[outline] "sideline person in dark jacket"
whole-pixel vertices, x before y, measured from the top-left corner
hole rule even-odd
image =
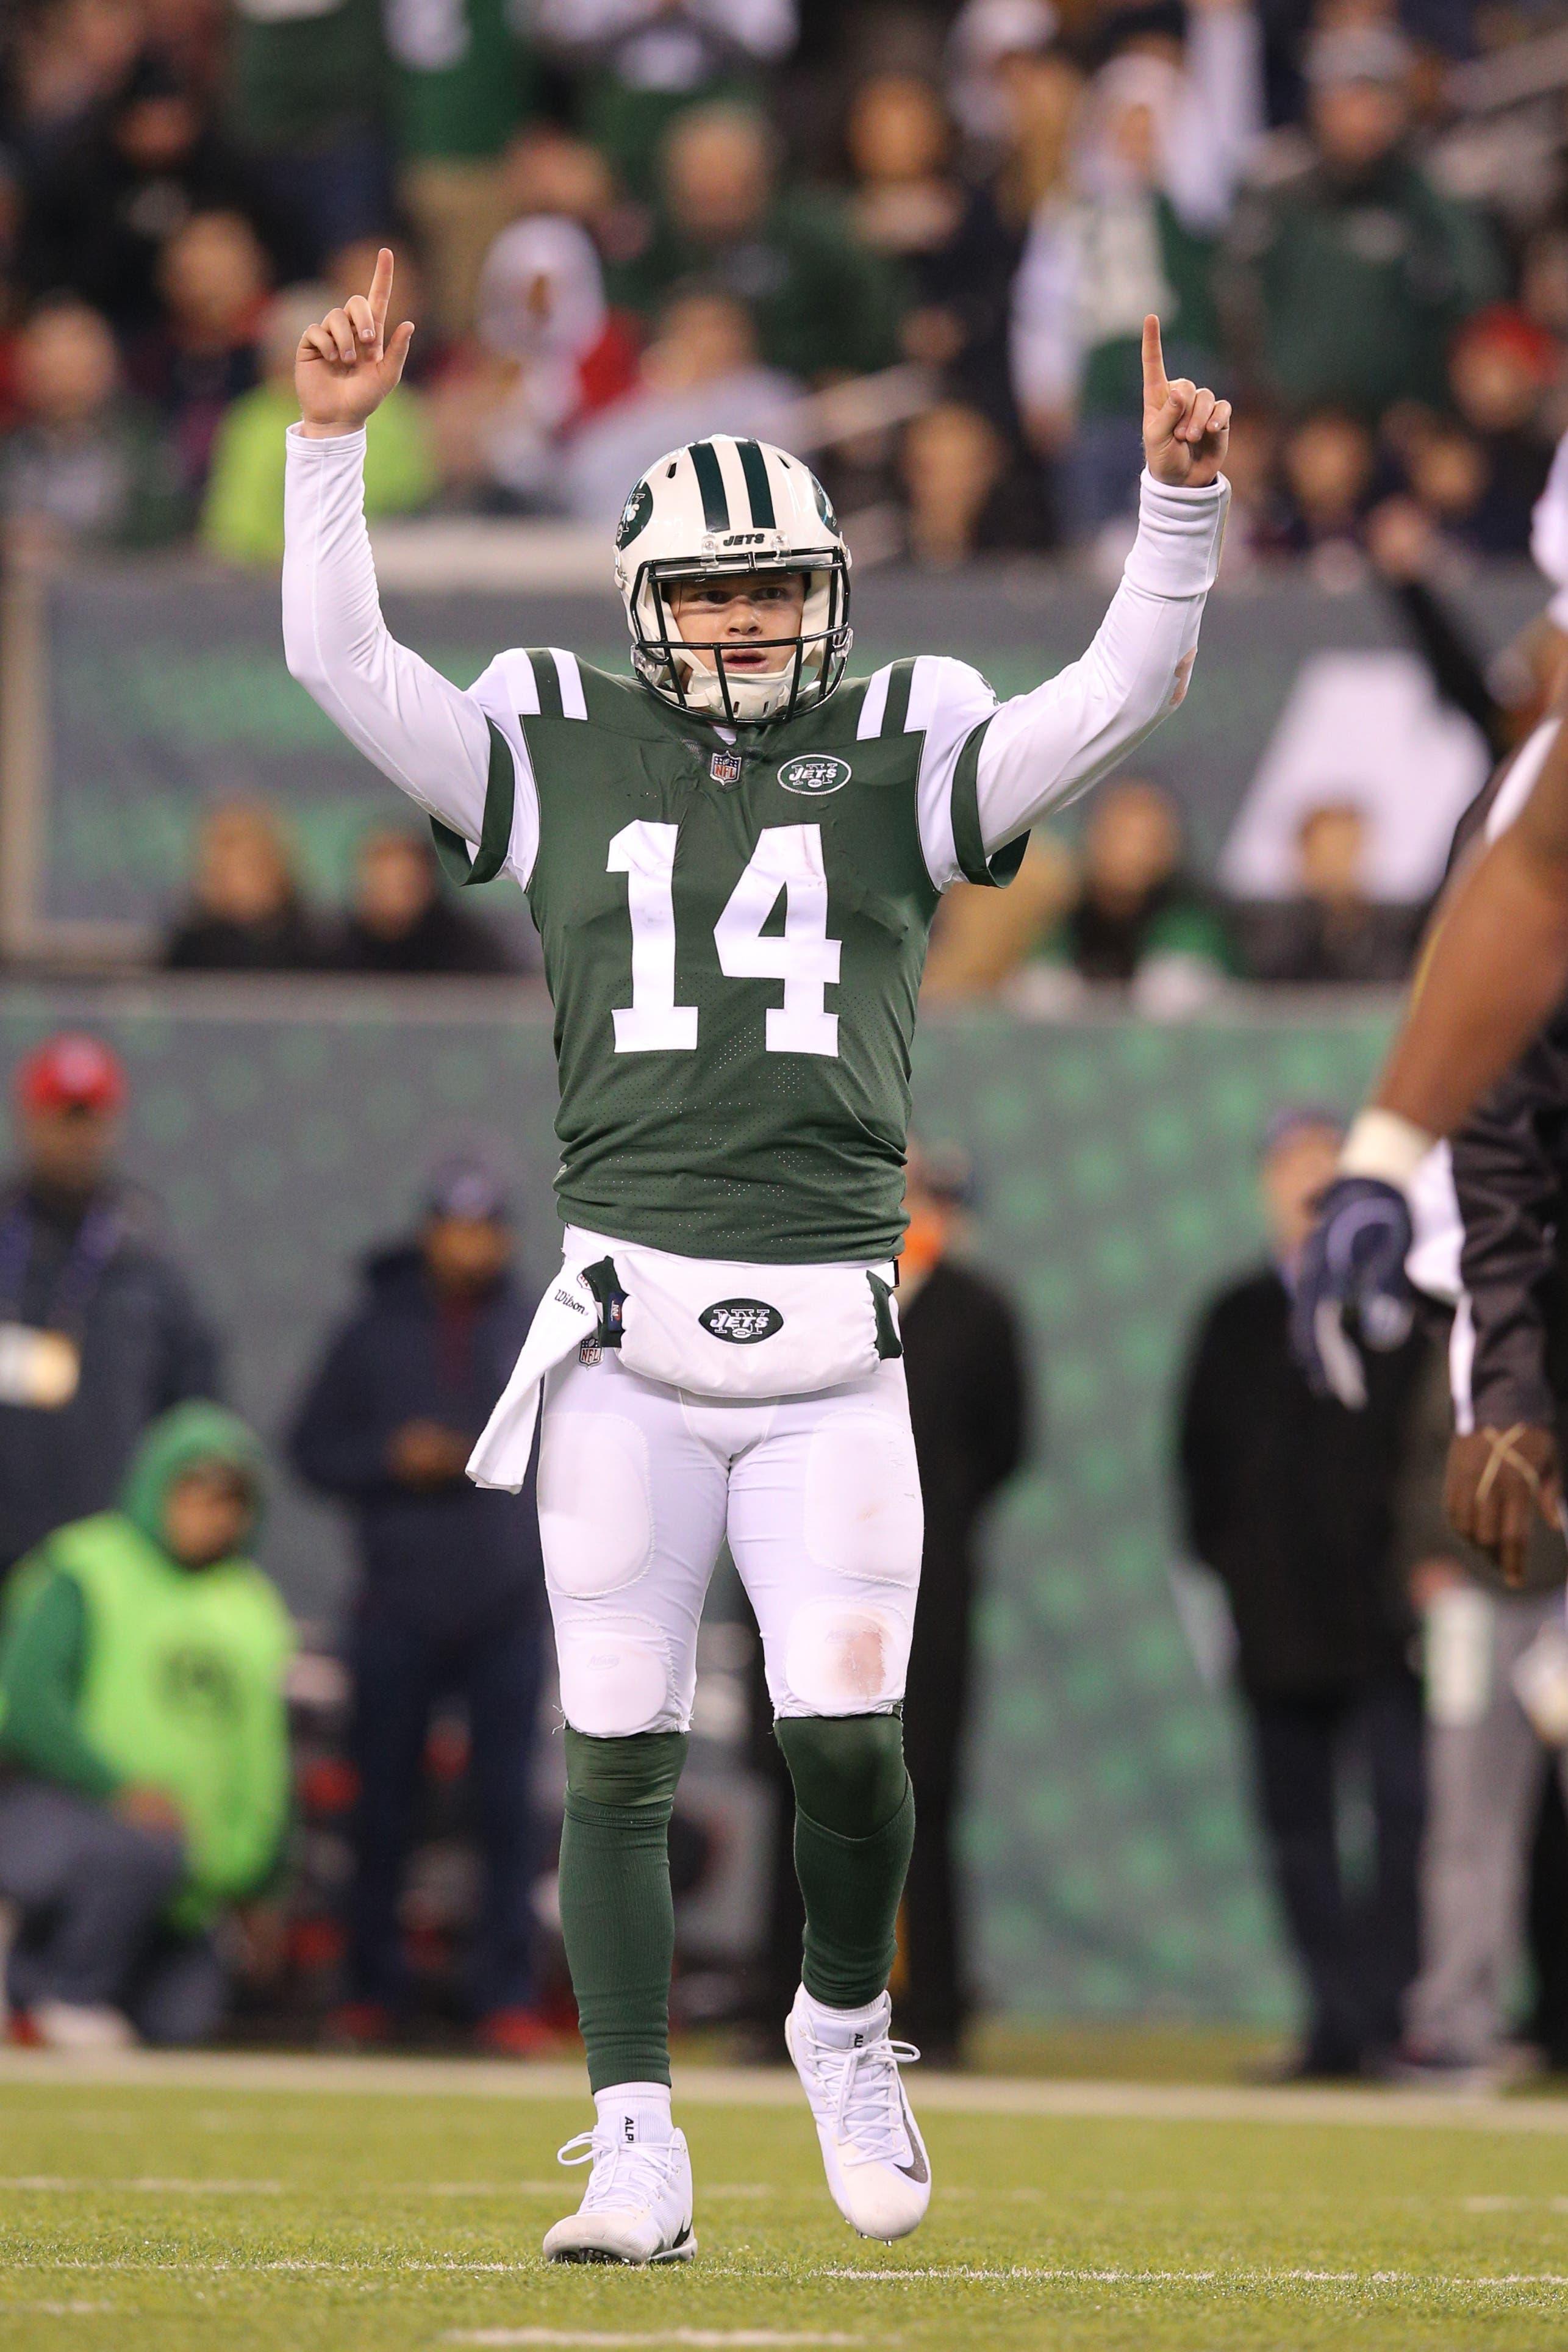
[[[135,1443],[147,1423],[176,1402],[216,1393],[217,1346],[180,1271],[147,1233],[147,1207],[115,1176],[113,1162],[127,1092],[123,1069],[110,1051],[91,1035],[60,1032],[30,1054],[14,1073],[13,1093],[22,1147],[20,1170],[0,1192],[0,1579],[51,1529],[112,1504]]]
[[[417,1240],[371,1257],[364,1302],[333,1340],[296,1414],[289,1454],[303,1479],[353,1508],[361,1570],[348,1640],[354,1690],[354,1758],[361,1781],[350,1924],[350,2000],[336,2021],[343,2039],[371,2042],[389,2034],[404,1993],[396,1910],[427,1733],[436,1698],[455,1691],[465,1703],[487,1893],[473,1987],[482,2039],[490,2046],[520,2053],[546,2038],[533,2015],[529,1783],[544,1648],[542,1572],[533,1480],[518,1496],[473,1486],[464,1475],[467,1457],[522,1348],[532,1309],[511,1268],[514,1235],[497,1181],[476,1161],[453,1160],[435,1172]]]
[[[1351,2074],[1399,2039],[1399,2001],[1417,1966],[1417,1857],[1422,1822],[1421,1693],[1407,1659],[1412,1627],[1394,1562],[1396,1493],[1427,1341],[1414,1335],[1394,1351],[1367,1357],[1368,1406],[1359,1413],[1310,1391],[1288,1346],[1289,1286],[1316,1194],[1333,1176],[1341,1133],[1328,1113],[1284,1113],[1269,1132],[1262,1172],[1275,1260],[1226,1286],[1204,1311],[1186,1372],[1180,1410],[1179,1471],[1188,1547],[1225,1584],[1237,1632],[1237,1676],[1250,1720],[1259,1811],[1292,1942],[1309,1990],[1311,2016],[1297,2072],[1312,2077]],[[1376,1844],[1375,1883],[1365,1916],[1357,1916],[1342,1881],[1338,1840],[1345,1758],[1360,1754],[1369,1766]]]
[[[232,1415],[209,1403],[187,1402],[155,1422],[138,1444],[117,1507],[56,1529],[26,1559],[6,1590],[0,1622],[0,1900],[19,1930],[7,1971],[17,2037],[77,2050],[119,2046],[139,2035],[155,2042],[196,2042],[216,2030],[226,2000],[226,1969],[210,1930],[219,1911],[253,1901],[275,1870],[288,1819],[290,1768],[284,1680],[294,1635],[279,1595],[246,1555],[260,1509],[265,1463],[258,1440]]]

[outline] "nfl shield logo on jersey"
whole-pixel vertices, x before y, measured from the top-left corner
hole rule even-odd
[[[740,752],[732,751],[715,751],[710,757],[709,771],[711,778],[721,786],[733,786],[740,781],[743,771],[743,760]]]

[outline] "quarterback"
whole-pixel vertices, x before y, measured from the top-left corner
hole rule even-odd
[[[912,1037],[929,925],[946,887],[1010,880],[1033,823],[1113,766],[1182,698],[1221,543],[1229,408],[1207,390],[1165,378],[1157,322],[1145,322],[1142,519],[1123,581],[1090,651],[1051,682],[1003,704],[964,662],[925,656],[850,679],[850,555],[824,492],[802,462],[775,446],[717,436],[667,453],[629,491],[613,562],[632,636],[632,676],[594,670],[563,648],[506,651],[464,692],[391,638],[383,622],[362,510],[363,425],[401,375],[413,325],[387,330],[393,257],[382,251],[370,289],[307,331],[297,356],[301,422],[288,433],[284,624],[287,665],[350,740],[425,812],[459,880],[510,875],[529,898],[555,1010],[564,1261],[469,1468],[480,1483],[517,1488],[540,1420],[539,1512],[559,1664],[568,1780],[559,1879],[562,1922],[597,2119],[561,2156],[591,2168],[580,2209],[548,2232],[549,2257],[643,2264],[694,2254],[692,2168],[671,2111],[666,2011],[674,1937],[666,1835],[688,1734],[703,1594],[726,1537],[758,1619],[778,1736],[796,1790],[795,1852],[807,1916],[801,1985],[785,2028],[839,2210],[862,2235],[891,2241],[915,2229],[930,2201],[930,2167],[901,2078],[886,1985],[915,1819],[900,1717],[923,1536],[894,1299]]]

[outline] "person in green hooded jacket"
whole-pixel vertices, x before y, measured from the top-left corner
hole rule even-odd
[[[221,2022],[227,1990],[211,1929],[218,1912],[256,1895],[275,1870],[287,1823],[290,1773],[283,1679],[294,1643],[290,1621],[272,1582],[245,1555],[261,1509],[265,1457],[258,1439],[235,1416],[210,1403],[186,1402],[152,1423],[132,1458],[118,1508],[60,1528],[19,1564],[0,1602],[0,1904],[10,1916],[9,1992],[21,2038],[75,2047],[201,2041]]]

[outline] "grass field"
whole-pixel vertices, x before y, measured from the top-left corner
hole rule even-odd
[[[0,2352],[412,2352],[447,2346],[937,2347],[1019,2352],[1310,2351],[1316,2347],[1542,2352],[1568,2345],[1568,2103],[1524,2099],[1467,2107],[1371,2093],[1299,2095],[1182,2086],[962,2081],[915,2083],[938,2184],[928,2226],[893,2249],[854,2239],[829,2206],[804,2106],[781,2078],[692,2072],[682,2109],[697,2168],[699,2260],[685,2272],[547,2271],[536,2250],[582,2176],[557,2172],[553,2149],[586,2118],[566,2072],[257,2061],[140,2062],[89,2072],[18,2055],[0,2061]]]

